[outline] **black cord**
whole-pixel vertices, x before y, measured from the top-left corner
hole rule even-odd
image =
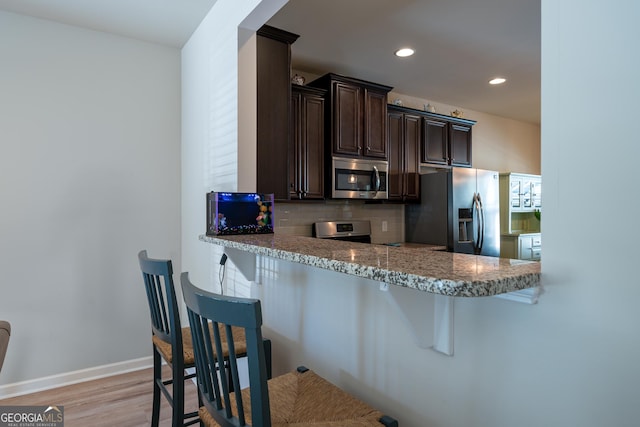
[[[226,271],[226,265],[227,255],[223,253],[223,254],[220,261],[219,278],[220,286],[220,294],[224,296],[224,288],[223,286],[225,273]]]

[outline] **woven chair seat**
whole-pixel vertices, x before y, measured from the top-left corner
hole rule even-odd
[[[379,420],[384,414],[373,408],[319,376],[309,369],[305,373],[293,372],[282,375],[268,381],[270,406],[272,427],[301,427],[305,426],[320,427],[357,427],[372,426],[381,427]],[[199,417],[206,427],[219,427],[204,406],[199,409]],[[249,388],[241,390],[248,424],[251,425],[251,418]],[[235,413],[235,402],[232,402],[232,407]]]
[[[183,327],[182,332],[184,362],[186,366],[193,366],[195,363],[191,332],[189,327]],[[232,327],[236,354],[240,357],[246,356],[246,342],[244,328]],[[168,363],[172,364],[172,347],[170,343],[164,341],[153,334],[152,340],[155,345]],[[226,338],[226,333],[224,332],[223,325],[219,324],[220,335],[222,344],[223,354],[226,359],[228,356],[228,344]]]

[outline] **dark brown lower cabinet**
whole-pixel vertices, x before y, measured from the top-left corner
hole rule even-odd
[[[291,94],[291,108],[290,131],[292,145],[289,155],[289,196],[291,200],[311,200],[324,198],[324,107],[324,90],[303,86],[292,85]]]
[[[419,151],[422,139],[422,116],[409,114],[388,105],[387,124],[388,131],[389,153],[388,194],[389,200],[407,202],[418,201],[420,197],[419,176]]]

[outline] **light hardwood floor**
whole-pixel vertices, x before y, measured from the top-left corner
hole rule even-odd
[[[153,376],[152,368],[132,372],[21,396],[0,400],[0,406],[11,405],[64,405],[64,427],[137,427],[150,426],[151,421]],[[197,410],[197,392],[195,384],[190,380],[185,382],[185,405],[188,412]],[[162,395],[161,402],[160,427],[171,426],[171,408],[167,400]],[[163,378],[170,378],[170,372],[165,365],[166,371]]]

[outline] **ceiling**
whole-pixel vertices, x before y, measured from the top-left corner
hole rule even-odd
[[[112,33],[138,39],[180,48],[184,45],[217,0],[0,0],[0,10],[12,12],[90,29]]]
[[[392,86],[396,92],[436,102],[533,123],[540,124],[540,0],[291,0],[268,23],[301,36],[292,46],[292,64],[295,69],[316,74],[332,72]],[[403,46],[411,46],[417,52],[411,57],[402,59],[394,56],[393,52]],[[503,85],[491,86],[487,82],[497,75],[508,79]]]
[[[293,68],[315,74],[333,72],[392,86],[394,91],[431,101],[533,123],[540,123],[540,0],[291,0],[268,23],[274,26],[301,35],[292,47]],[[18,13],[181,48],[217,0],[0,0],[0,10]],[[407,44],[417,52],[411,58],[399,59],[392,55],[395,50]],[[506,77],[508,82],[499,86],[489,86],[486,81],[497,75]]]

